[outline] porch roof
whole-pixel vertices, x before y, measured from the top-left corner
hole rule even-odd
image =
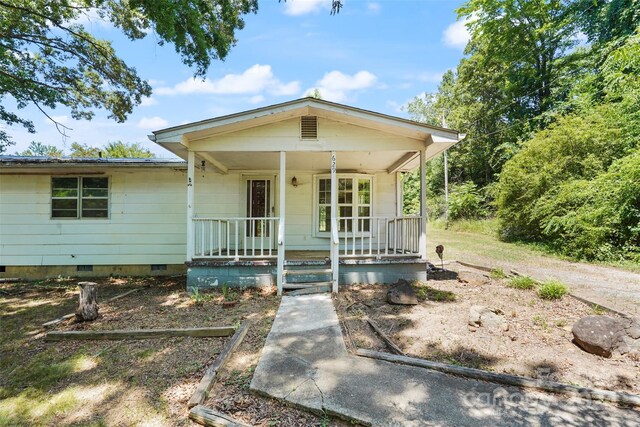
[[[340,168],[359,170],[385,170],[391,172],[412,170],[419,165],[418,152],[424,149],[428,160],[459,142],[465,137],[457,131],[314,98],[303,98],[261,108],[154,131],[150,139],[182,158],[186,160],[188,151],[194,151],[199,162],[204,161],[214,166],[218,171],[225,173],[229,170],[254,170],[256,157],[248,156],[248,152],[262,154],[260,164],[263,169],[269,169],[271,165],[276,166],[275,157],[271,163],[269,153],[280,151],[295,152],[310,152],[347,151],[350,155],[341,157]],[[297,118],[302,116],[314,116],[334,122],[357,126],[381,136],[345,144],[348,138],[339,139],[321,138],[311,143],[302,144],[292,136],[287,140],[283,139],[262,144],[255,141],[238,142],[229,140],[230,135],[254,128]],[[299,161],[299,168],[309,171],[309,161]],[[310,170],[323,170],[327,164],[323,162],[317,169],[312,166]],[[368,158],[367,167],[362,167],[361,159]]]

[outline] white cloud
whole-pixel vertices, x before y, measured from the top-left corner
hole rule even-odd
[[[367,4],[367,8],[368,12],[373,13],[377,13],[380,11],[381,7],[382,6],[378,3],[374,2],[371,2]]]
[[[454,23],[450,25],[444,30],[442,38],[444,42],[447,46],[464,49],[466,45],[470,39],[470,34],[466,26],[469,20],[461,20]]]
[[[322,79],[317,82],[315,87],[308,90],[305,95],[311,94],[317,88],[321,94],[322,98],[330,101],[341,102],[345,101],[348,97],[348,93],[355,90],[365,89],[371,87],[376,83],[377,77],[373,74],[367,71],[360,71],[352,75],[345,74],[339,71],[332,71],[325,74]]]
[[[56,122],[65,125],[70,124],[70,117],[67,115],[55,115],[50,117]],[[52,122],[47,118],[45,120],[48,124]]]
[[[330,6],[331,2],[330,0],[287,0],[284,9],[286,14],[296,16],[316,12],[322,9],[326,9]]]
[[[137,127],[144,129],[158,129],[163,128],[168,126],[168,121],[158,116],[152,117],[144,117],[138,122]]]
[[[157,88],[154,92],[159,95],[210,94],[223,95],[246,94],[259,94],[265,91],[275,96],[294,95],[300,91],[300,85],[298,81],[292,81],[288,83],[284,83],[274,77],[272,70],[270,65],[264,65],[256,64],[240,74],[228,74],[219,79],[200,79],[190,78],[171,87],[164,86]]]
[[[261,95],[257,95],[250,98],[249,101],[250,104],[258,104],[264,101],[265,101],[265,97]]]
[[[142,107],[152,106],[158,104],[158,100],[152,97],[144,97],[141,102],[140,105]]]
[[[444,72],[425,72],[418,75],[417,78],[419,81],[431,83],[440,83],[442,79]]]

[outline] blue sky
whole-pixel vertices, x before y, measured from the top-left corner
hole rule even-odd
[[[442,73],[458,65],[468,36],[463,24],[456,21],[455,10],[463,1],[431,0],[345,0],[343,10],[336,16],[329,15],[330,0],[290,0],[280,3],[276,0],[261,0],[258,13],[245,17],[246,27],[237,33],[237,43],[224,62],[213,62],[205,81],[192,79],[193,71],[181,63],[172,45],[158,46],[152,34],[142,41],[132,42],[100,20],[89,18],[85,20],[90,29],[98,36],[112,41],[119,55],[153,86],[154,94],[133,111],[126,123],[118,124],[99,111],[91,122],[73,120],[63,107],[48,112],[70,128],[67,138],[63,138],[46,118],[31,107],[20,111],[35,122],[37,134],[30,134],[16,126],[6,128],[17,143],[7,153],[24,150],[32,140],[67,148],[75,141],[99,147],[110,141],[140,142],[160,157],[171,157],[170,153],[148,141],[146,135],[154,130],[300,98],[317,87],[325,99],[396,116],[408,117],[400,108],[415,96],[436,89]]]

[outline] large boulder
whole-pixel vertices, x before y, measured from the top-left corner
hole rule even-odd
[[[409,282],[401,278],[387,293],[387,300],[390,304],[405,305],[417,305],[418,301],[417,297],[413,288]]]
[[[624,343],[625,331],[628,322],[623,319],[606,316],[591,315],[582,318],[575,323],[572,328],[575,343],[587,352],[605,357],[610,357],[617,348]]]
[[[491,308],[480,305],[474,305],[470,307],[468,325],[472,327],[485,327],[491,329],[508,330],[508,325],[501,310],[496,308]]]

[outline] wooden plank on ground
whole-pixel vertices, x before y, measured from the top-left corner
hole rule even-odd
[[[149,339],[180,336],[195,337],[224,337],[232,335],[236,329],[230,326],[222,327],[187,328],[173,329],[111,330],[94,330],[72,331],[55,331],[47,333],[45,337],[45,341],[80,340],[117,340],[140,339]]]
[[[75,317],[75,313],[71,313],[66,315],[65,315],[53,320],[43,323],[42,326],[44,328],[50,327],[62,322],[68,319]],[[104,303],[108,303],[124,297],[139,291],[144,288],[136,288],[115,296],[109,299],[104,301]]]
[[[190,410],[189,415],[190,419],[206,427],[249,427],[251,426],[236,420],[225,414],[220,413],[214,410],[201,405],[198,405]]]
[[[375,331],[383,340],[392,351],[397,354],[403,356],[405,355],[403,351],[388,337],[374,321],[369,318],[366,318],[367,321]]]
[[[218,370],[224,366],[233,352],[241,343],[249,329],[250,323],[249,321],[245,321],[235,333],[229,342],[225,346],[220,354],[216,358],[210,367],[206,371],[204,375],[188,403],[189,408],[202,404],[206,398],[206,394],[210,390]]]
[[[495,269],[487,267],[476,265],[469,263],[456,260],[457,263],[464,266],[480,270],[485,271],[490,273]]]
[[[635,406],[640,406],[640,395],[597,389],[576,386],[538,379],[534,379],[507,374],[502,374],[471,368],[396,355],[363,349],[358,349],[355,353],[359,356],[425,368],[459,376],[514,386],[538,389],[551,392],[576,394],[582,397],[608,401]]]

